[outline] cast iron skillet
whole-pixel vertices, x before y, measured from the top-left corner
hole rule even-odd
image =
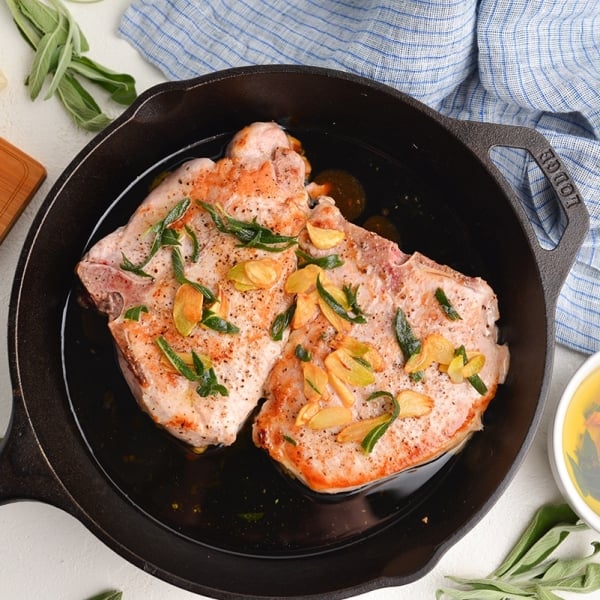
[[[20,259],[10,307],[9,350],[14,391],[13,419],[0,458],[0,503],[29,498],[51,503],[74,515],[110,547],[141,568],[180,587],[217,598],[315,597],[341,598],[384,586],[406,584],[426,574],[442,554],[487,512],[515,473],[534,435],[551,373],[555,299],[587,229],[587,213],[574,185],[546,140],[531,130],[449,120],[397,91],[355,76],[309,67],[269,66],[228,70],[190,81],[161,85],[145,93],[125,114],[93,140],[73,161],[51,190],[35,220]],[[359,178],[367,190],[368,214],[385,213],[398,226],[404,251],[418,250],[473,275],[483,275],[497,291],[502,315],[500,336],[511,346],[512,362],[509,377],[486,413],[484,431],[474,436],[464,450],[415,491],[394,487],[328,501],[307,493],[282,476],[263,454],[252,447],[245,431],[234,447],[198,457],[155,428],[135,405],[118,372],[103,320],[77,303],[78,286],[72,270],[88,245],[127,220],[156,176],[192,156],[218,156],[234,131],[256,120],[276,120],[302,140],[315,170],[343,168]],[[495,145],[526,149],[536,160],[560,204],[566,226],[558,246],[552,250],[541,249],[521,206],[488,157]]]

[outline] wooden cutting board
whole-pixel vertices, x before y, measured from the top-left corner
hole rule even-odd
[[[46,177],[46,171],[43,166],[18,148],[12,145],[0,137],[0,244],[27,204]]]

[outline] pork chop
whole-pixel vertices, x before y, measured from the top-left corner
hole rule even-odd
[[[334,493],[353,490],[424,463],[461,446],[470,435],[482,427],[482,415],[507,372],[509,357],[507,348],[497,343],[498,302],[493,291],[483,279],[467,277],[418,253],[406,255],[395,244],[346,221],[329,198],[321,198],[299,239],[306,265],[287,279],[286,287],[296,298],[291,334],[265,385],[266,399],[253,426],[254,443],[267,451],[285,470],[316,492]]]
[[[262,395],[264,382],[283,346],[287,333],[278,342],[272,339],[268,330],[274,316],[288,309],[292,298],[283,291],[283,283],[296,266],[295,243],[309,213],[305,183],[305,161],[293,148],[293,141],[275,123],[255,123],[236,134],[222,160],[194,159],[181,166],[156,187],[134,213],[128,223],[95,244],[78,264],[76,271],[94,305],[108,316],[108,326],[116,344],[120,367],[138,403],[155,422],[180,439],[195,447],[230,445]]]

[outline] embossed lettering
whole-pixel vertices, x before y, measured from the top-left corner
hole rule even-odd
[[[560,162],[556,159],[552,160],[550,160],[546,162],[544,166],[545,166],[546,171],[550,173],[555,173],[561,166]]]
[[[558,185],[565,182],[565,181],[569,181],[569,177],[565,172],[561,172],[555,176],[554,175],[553,180],[556,185]]]
[[[576,188],[569,175],[563,169],[562,163],[551,148],[539,152],[538,157],[540,164],[552,183],[554,188],[563,200],[564,207],[569,208],[583,201],[577,192]]]
[[[551,159],[555,158],[555,154],[554,153],[551,149],[547,149],[547,150],[541,152],[539,156],[540,162],[544,163]]]

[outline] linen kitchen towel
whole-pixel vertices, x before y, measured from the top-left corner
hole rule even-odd
[[[556,340],[582,352],[600,351],[600,2],[594,0],[348,0],[135,0],[124,13],[119,32],[170,79],[184,79],[235,66],[262,64],[302,64],[335,68],[368,77],[401,90],[446,115],[458,118],[534,127],[549,139],[575,180],[590,212],[591,228],[558,299]],[[560,210],[540,170],[527,153],[516,149],[494,149],[494,159],[524,203],[543,247],[552,247],[561,236]]]

